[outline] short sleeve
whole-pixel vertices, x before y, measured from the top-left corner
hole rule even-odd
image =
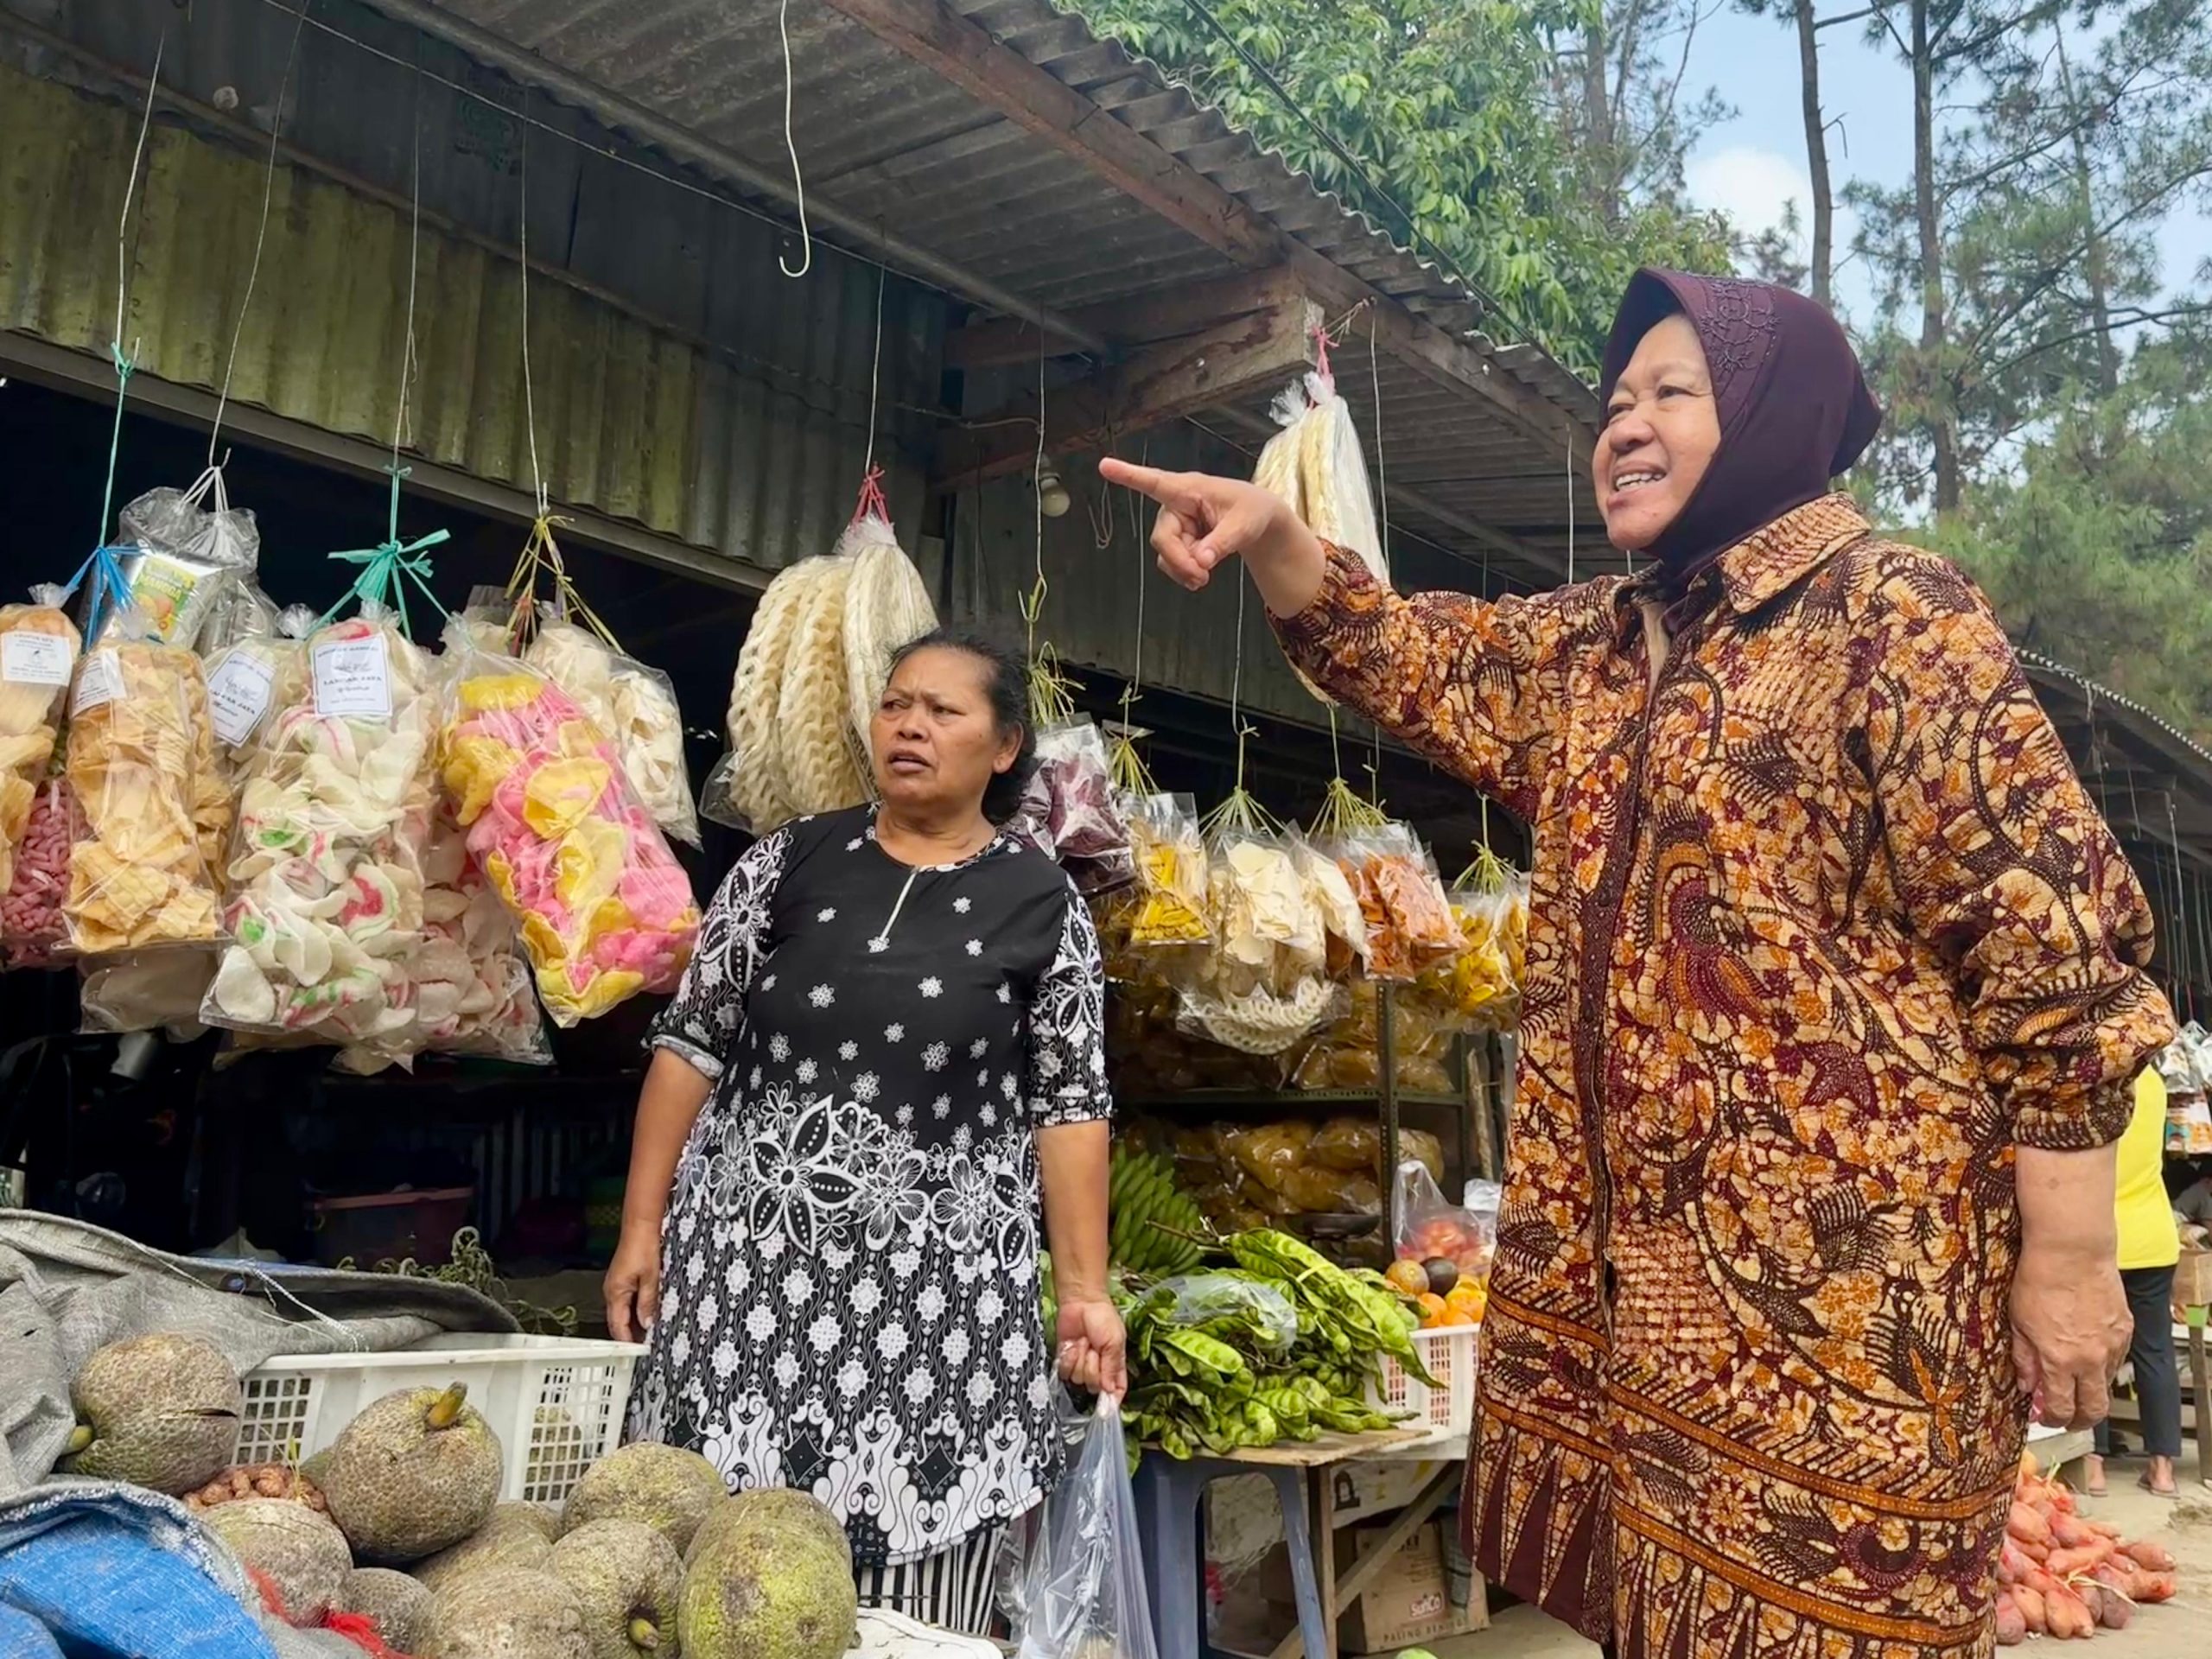
[[[1031,1122],[1035,1128],[1058,1127],[1111,1117],[1112,1106],[1106,1073],[1103,1022],[1104,977],[1099,944],[1089,909],[1071,887],[1055,957],[1039,981],[1030,1012],[1027,1066]]]
[[[653,1023],[646,1040],[650,1047],[675,1053],[710,1080],[718,1078],[741,1024],[743,1007],[766,944],[772,905],[786,862],[790,844],[789,830],[779,829],[748,848],[726,878],[703,919],[695,955],[672,1001]]]

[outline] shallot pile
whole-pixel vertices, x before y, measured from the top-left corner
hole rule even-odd
[[[2018,1645],[2031,1635],[2085,1640],[2102,1630],[2125,1630],[2139,1605],[2171,1600],[2177,1591],[2174,1558],[2157,1543],[2123,1541],[2113,1528],[2078,1514],[2074,1493],[2056,1480],[2041,1475],[2032,1457],[2024,1455],[1999,1559],[1996,1623],[1998,1645]]]

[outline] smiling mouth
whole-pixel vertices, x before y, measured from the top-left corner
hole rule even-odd
[[[1613,477],[1612,488],[1615,494],[1627,494],[1662,482],[1667,475],[1663,470],[1646,468],[1619,471]]]

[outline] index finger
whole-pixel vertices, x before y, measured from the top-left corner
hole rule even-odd
[[[1136,491],[1165,505],[1173,505],[1171,497],[1176,495],[1175,482],[1178,474],[1163,470],[1126,461],[1109,455],[1100,461],[1100,472],[1105,481]]]

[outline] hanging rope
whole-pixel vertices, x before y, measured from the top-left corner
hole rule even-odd
[[[2171,789],[2164,792],[2176,888],[2175,917],[2181,922],[2180,935],[2182,947],[2176,968],[2185,995],[2190,1017],[2194,1020],[2196,1012],[2195,971],[2202,966],[2196,961],[2185,915],[2187,886],[2182,859],[2176,810]]]
[[[1049,591],[1045,566],[1045,519],[1041,486],[1046,442],[1046,362],[1041,341],[1038,361],[1037,440],[1033,462],[1032,485],[1034,501],[1034,583],[1021,607],[1027,631],[1027,647],[1030,667],[1030,704],[1033,724],[1039,729],[1069,722],[1076,715],[1072,695],[1081,686],[1061,670],[1056,652],[1048,641],[1040,645],[1037,637],[1042,607]]]
[[[110,614],[127,609],[134,602],[130,586],[117,559],[118,549],[102,543],[83,563],[62,589],[61,601],[64,605],[83,588],[88,593],[83,638],[89,642],[99,639],[102,625]]]
[[[404,635],[413,639],[406,595],[407,581],[411,580],[441,619],[448,614],[428,584],[431,570],[425,551],[448,539],[448,532],[441,529],[404,543],[399,533],[400,485],[410,470],[402,463],[401,454],[406,427],[410,385],[415,360],[421,194],[420,143],[420,74],[411,111],[411,195],[409,277],[402,365],[390,460],[385,470],[390,479],[386,538],[373,548],[338,551],[327,556],[335,562],[362,565],[361,573],[321,620],[327,626],[350,604],[376,606],[397,612]]]
[[[312,1],[303,0],[292,34],[270,122],[270,138],[264,175],[264,188],[249,276],[235,323],[208,442],[207,467],[216,468],[218,447],[242,336],[257,283],[264,248],[280,144],[285,104]]]
[[[779,23],[784,75],[783,135],[791,166],[802,242],[802,259],[797,269],[792,268],[783,256],[779,256],[779,267],[787,277],[796,279],[805,276],[811,267],[812,245],[805,200],[804,183],[795,143],[793,123],[794,74],[788,24],[789,0],[779,0]]]
[[[1149,796],[1157,792],[1157,786],[1135,746],[1140,734],[1134,721],[1133,709],[1141,696],[1147,591],[1151,579],[1137,493],[1125,490],[1127,514],[1135,554],[1135,617],[1130,675],[1124,683],[1119,702],[1119,718],[1109,737],[1109,774],[1116,790],[1131,795]],[[1109,488],[1103,495],[1110,543],[1113,514],[1113,493]],[[1149,437],[1141,448],[1140,465],[1149,465]]]
[[[1246,596],[1249,583],[1249,574],[1240,560],[1238,566],[1236,619],[1230,713],[1230,723],[1236,740],[1235,779],[1233,787],[1223,802],[1202,820],[1202,830],[1210,836],[1224,832],[1263,833],[1278,830],[1281,827],[1246,788],[1247,744],[1257,729],[1243,719],[1241,708],[1242,677],[1245,654]]]
[[[129,230],[141,166],[148,145],[160,71],[166,49],[166,29],[157,41],[156,53],[148,83],[147,96],[118,222],[117,242],[118,281],[115,322],[111,341],[111,355],[117,378],[117,397],[100,515],[93,542],[96,550],[107,543],[119,456],[119,445],[129,381],[135,370],[135,359],[139,342],[135,340],[127,353],[122,346],[129,289]]]
[[[537,525],[534,537],[544,530],[549,516],[550,502],[540,465],[535,420],[534,381],[531,346],[528,165],[530,147],[529,87],[525,83],[522,93],[518,222],[521,352],[525,395],[525,418]]]
[[[880,368],[884,329],[884,306],[887,272],[887,268],[878,265],[879,276],[874,311],[874,327],[866,453],[863,468],[864,478],[875,477],[874,454],[876,441],[880,385]]]

